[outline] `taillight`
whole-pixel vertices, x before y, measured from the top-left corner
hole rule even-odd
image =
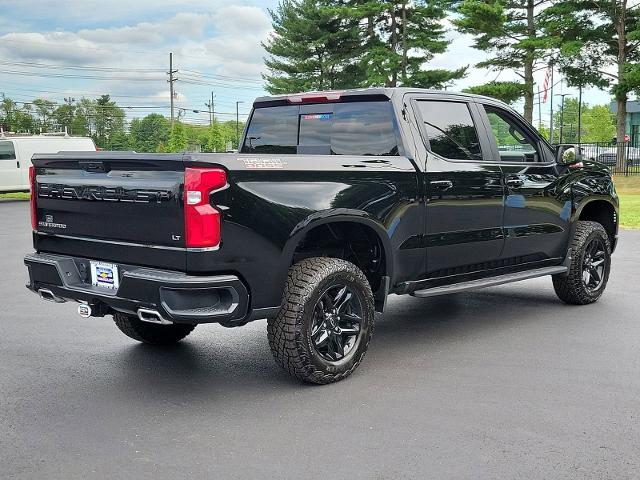
[[[30,191],[31,189],[30,198],[30,202],[31,222],[32,228],[35,232],[37,229],[37,211],[36,202],[37,192],[35,167],[30,165],[29,169]]]
[[[225,187],[227,183],[226,172],[219,168],[185,168],[184,200],[185,222],[185,234],[186,248],[209,248],[219,246],[221,237],[221,213],[209,204],[209,195],[214,191]]]

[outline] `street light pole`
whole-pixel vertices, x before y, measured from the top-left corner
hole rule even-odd
[[[581,117],[582,113],[582,88],[583,88],[582,84],[580,84],[579,89],[579,93],[578,114],[578,123],[577,142],[579,146],[581,143],[581,133],[582,121]]]
[[[559,94],[555,95],[561,97],[561,104],[560,121],[559,142],[559,144],[562,144],[563,140],[563,136],[564,108],[564,100],[566,96],[571,96],[568,94],[563,94]]]

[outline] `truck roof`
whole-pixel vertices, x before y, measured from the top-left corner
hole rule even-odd
[[[462,97],[475,98],[499,103],[505,105],[494,98],[468,93],[409,87],[368,87],[370,88],[318,91],[305,92],[257,97],[254,102],[254,106],[258,106],[261,104],[267,104],[284,101],[289,101],[293,98],[297,98],[330,95],[338,95],[342,97],[367,96],[382,96],[392,98],[410,93],[425,94],[436,94],[443,97]]]

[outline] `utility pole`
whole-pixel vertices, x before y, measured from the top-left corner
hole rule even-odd
[[[566,96],[571,96],[568,94],[563,94],[565,93],[556,95],[561,97],[561,112],[560,119],[559,144],[562,144],[563,140],[563,126],[564,106],[564,100]]]
[[[174,122],[174,82],[177,81],[177,77],[174,77],[174,74],[178,71],[173,69],[173,55],[171,51],[169,54],[169,73],[168,71],[169,78],[168,82],[170,86],[170,99],[171,121],[171,127],[173,130]]]
[[[73,135],[72,129],[73,119],[73,112],[72,105],[76,100],[75,98],[71,97],[64,97],[64,102],[68,104],[70,108],[69,112],[70,114],[70,118],[68,127],[70,136],[71,135]]]
[[[245,102],[241,101],[236,101],[236,132],[237,148],[238,152],[240,150],[239,141],[239,104]]]
[[[205,102],[205,106],[207,106],[209,111],[210,119],[210,126],[213,126],[214,120],[215,122],[214,111],[214,93],[212,90],[211,94],[211,98],[210,102]]]

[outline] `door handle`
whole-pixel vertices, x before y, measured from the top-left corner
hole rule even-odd
[[[515,188],[524,186],[524,181],[521,179],[517,177],[513,177],[511,178],[507,178],[506,181],[507,186]]]
[[[431,181],[430,184],[431,185],[440,190],[445,191],[451,189],[453,186],[453,182],[449,180],[439,180],[435,181]]]
[[[18,169],[20,168],[20,161],[18,160],[16,160],[16,164]]]

